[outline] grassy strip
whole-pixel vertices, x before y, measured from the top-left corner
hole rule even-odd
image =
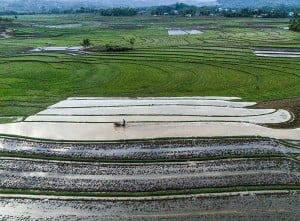
[[[0,157],[4,157],[17,158],[38,160],[57,161],[77,162],[104,163],[155,163],[176,162],[199,161],[219,160],[234,159],[238,159],[242,158],[243,159],[266,158],[284,158],[289,157],[295,159],[299,156],[297,155],[274,154],[259,154],[237,155],[228,155],[218,156],[206,157],[184,158],[180,158],[170,159],[166,158],[156,159],[148,159],[150,160],[144,159],[106,159],[92,158],[74,157],[52,156],[48,156],[37,154],[16,153],[6,152],[0,151]]]
[[[1,117],[0,120],[0,124],[12,123],[16,121],[18,119],[16,118],[9,118]]]
[[[241,186],[235,187],[213,188],[190,189],[188,190],[168,190],[164,191],[144,192],[80,192],[58,191],[31,190],[29,189],[0,189],[0,194],[5,194],[28,195],[34,195],[38,196],[42,195],[49,196],[72,196],[77,197],[75,196],[82,197],[140,197],[163,196],[187,195],[196,194],[219,193],[237,192],[252,191],[270,191],[283,190],[300,191],[300,185],[293,186],[287,185],[281,185],[277,186],[271,185],[273,186]]]

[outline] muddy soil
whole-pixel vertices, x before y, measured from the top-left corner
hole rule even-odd
[[[218,220],[233,221],[242,220],[246,221],[255,220],[260,221],[271,220],[275,221],[284,220],[296,220],[299,215],[300,195],[298,192],[292,193],[285,192],[279,193],[267,192],[263,193],[247,192],[239,192],[241,193],[205,195],[197,195],[157,199],[114,199],[93,199],[87,200],[75,198],[64,199],[54,198],[48,199],[42,196],[34,198],[32,197],[17,196],[0,197],[0,219],[5,220],[76,220],[83,220],[87,221],[104,220],[161,220],[170,221],[174,220],[183,221],[195,220],[200,221],[213,221]]]
[[[256,108],[268,108],[281,109],[281,108],[289,111],[294,117],[295,118],[291,121],[283,123],[277,124],[268,124],[264,125],[273,128],[290,128],[288,129],[295,128],[299,128],[300,126],[300,97],[296,98],[294,98],[278,100],[269,101],[261,102],[251,107]]]

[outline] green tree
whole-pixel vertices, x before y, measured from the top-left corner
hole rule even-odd
[[[89,47],[91,44],[89,39],[83,39],[82,44],[81,45],[85,47]]]

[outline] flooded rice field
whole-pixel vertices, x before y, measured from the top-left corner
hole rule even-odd
[[[14,135],[34,138],[58,140],[91,141],[119,140],[138,139],[148,139],[168,137],[205,137],[228,136],[261,136],[282,139],[300,140],[300,129],[275,129],[267,128],[260,125],[268,123],[277,124],[293,120],[292,116],[288,111],[279,109],[258,109],[250,108],[255,102],[242,102],[235,98],[226,97],[222,98],[214,97],[179,97],[175,98],[71,98],[53,105],[37,114],[26,119],[25,122],[6,124],[0,125],[0,134]],[[119,127],[114,126],[117,124],[121,125],[124,119],[126,125]]]
[[[254,51],[255,55],[261,57],[270,57],[287,58],[300,58],[300,51],[296,52],[298,51],[276,51],[278,50],[267,51],[263,50],[265,51]]]
[[[126,116],[126,123],[143,122],[198,122],[215,121],[224,122],[228,121],[233,122],[245,122],[261,124],[272,123],[280,123],[287,122],[290,118],[290,113],[284,110],[279,110],[275,112],[265,115],[254,116],[236,117],[224,117],[198,116],[184,116],[176,115],[170,116],[166,115],[162,116],[148,115],[144,115]],[[92,115],[88,116],[72,115],[73,116],[65,115],[37,115],[29,117],[24,121],[31,122],[71,122],[92,123],[107,123],[120,122],[124,119],[124,115],[120,116],[102,116]]]
[[[125,100],[136,100],[140,101],[145,100],[151,100],[153,101],[158,100],[162,100],[166,101],[173,100],[177,101],[186,100],[215,100],[228,101],[241,100],[241,98],[239,97],[235,97],[207,96],[196,96],[188,97],[190,96],[187,96],[183,97],[71,97],[66,100],[105,100],[109,102],[113,101],[111,100],[116,100],[120,101]]]
[[[171,36],[189,35],[196,35],[201,34],[204,32],[197,30],[187,30],[175,29],[171,29],[169,30],[168,31],[168,35]]]
[[[51,29],[66,29],[71,28],[84,27],[82,26],[89,27],[99,27],[104,26],[102,22],[96,21],[92,21],[86,22],[82,21],[81,23],[75,23],[65,24],[49,25],[38,24],[34,23],[30,25],[32,26],[39,27],[43,27]]]
[[[57,52],[74,53],[86,53],[83,51],[84,47],[80,46],[76,46],[68,47],[64,46],[66,47],[39,47],[31,50],[28,52]]]
[[[215,194],[203,194],[186,196],[139,198],[126,198],[120,199],[114,198],[106,199],[96,198],[56,197],[48,197],[38,196],[34,197],[18,196],[0,196],[0,218],[6,220],[58,220],[62,221],[67,220],[86,220],[90,221],[99,220],[197,220],[231,220],[255,220],[259,221],[270,220],[297,220],[300,210],[300,196],[299,192],[278,191],[272,192],[246,192]]]
[[[300,150],[298,146],[271,139],[254,138],[206,139],[178,139],[90,143],[76,143],[50,142],[11,138],[1,138],[0,150],[9,153],[18,153],[33,157],[40,156],[87,157],[91,159],[109,159],[118,161],[109,163],[74,161],[33,159],[16,157],[0,157],[0,189],[42,191],[73,191],[79,193],[95,192],[110,193],[136,193],[148,191],[156,191],[185,190],[201,188],[247,186],[300,185],[300,165],[298,161],[288,157],[290,155],[300,154]],[[9,220],[154,220],[214,220],[218,219],[227,220],[253,220],[264,220],[268,218],[275,220],[282,220],[296,217],[299,212],[299,191],[264,191],[250,192],[241,192],[170,196],[132,197],[111,197],[43,196],[7,194],[0,194],[0,219]],[[125,159],[138,160],[179,159],[187,159],[181,162],[117,162]],[[236,158],[208,160],[202,157],[213,157],[237,154]],[[262,157],[261,154],[285,154],[286,157]],[[247,154],[252,155],[252,158],[238,158]],[[194,158],[203,159],[199,161]]]
[[[192,106],[188,106],[170,105],[166,106],[163,105],[159,106],[139,106],[117,107],[91,107],[87,108],[83,107],[77,108],[50,108],[37,114],[39,115],[59,115],[88,116],[102,116],[119,115],[123,116],[130,115],[147,115],[166,116],[164,115],[173,116],[223,116],[233,116],[237,117],[250,116],[254,116],[270,114],[275,112],[277,110],[271,109],[254,109],[232,108],[226,107],[204,106],[198,107]]]
[[[54,25],[47,25],[43,27],[50,28],[58,28],[56,29],[70,28],[81,27],[82,25],[83,24],[76,23],[72,24],[68,24]]]
[[[281,158],[255,159],[234,159],[185,162],[165,163],[98,163],[53,162],[46,160],[15,159],[1,157],[0,160],[0,188],[5,189],[32,189],[56,191],[70,191],[83,192],[87,191],[98,192],[143,192],[173,190],[182,190],[191,189],[221,187],[273,185],[300,185],[300,167],[299,162],[292,160]]]
[[[221,137],[244,136],[260,136],[281,139],[300,140],[300,129],[272,129],[250,123],[238,122],[134,122],[126,124],[126,126],[117,127],[112,123],[81,123],[59,122],[19,122],[17,123],[4,124],[0,125],[0,134],[5,135],[10,135],[35,138],[40,139],[60,140],[71,141],[115,141],[141,139],[170,138],[174,138],[183,137],[187,138],[192,137]]]
[[[2,138],[0,145],[0,150],[5,152],[31,154],[40,154],[50,156],[73,157],[114,160],[133,160],[182,159],[209,157],[217,157],[229,155],[247,155],[278,154],[300,154],[300,149],[295,146],[289,146],[275,140],[265,139],[223,139],[171,139],[163,140],[137,141],[94,143],[73,143],[51,142],[47,142],[10,138]]]
[[[300,129],[272,129],[260,125],[266,123],[278,124],[293,120],[292,114],[283,109],[253,109],[254,102],[244,102],[235,97],[132,98],[79,98],[73,97],[55,104],[20,123],[0,124],[0,193],[0,219],[9,220],[142,220],[254,220],[282,220],[296,217],[299,212],[299,190],[275,191],[271,187],[291,188],[300,186],[300,171],[299,154]],[[207,188],[225,188],[224,193],[206,193]],[[256,187],[257,192],[238,192],[240,187]],[[34,196],[34,194],[54,193],[61,196]],[[191,190],[204,191],[199,194],[189,195]],[[232,136],[258,136],[245,138],[232,138]],[[227,190],[237,191],[232,193],[226,193]],[[144,194],[152,196],[146,198]],[[283,141],[277,138],[290,140]],[[269,138],[257,138],[263,136]]]
[[[176,99],[160,98],[162,99],[156,98],[157,99],[151,98],[134,98],[136,99],[130,98],[113,98],[109,99],[105,98],[72,98],[62,101],[49,107],[50,108],[64,108],[101,107],[111,107],[144,106],[163,106],[172,105],[195,106],[204,106],[225,107],[240,108],[244,107],[248,107],[257,104],[254,102],[241,102],[229,100],[224,99],[224,100],[212,97],[203,98],[199,97],[200,98],[194,97],[196,98],[180,98]],[[239,98],[231,98],[237,100]]]

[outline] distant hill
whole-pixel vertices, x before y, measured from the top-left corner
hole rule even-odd
[[[98,8],[127,7],[147,7],[163,5],[169,5],[178,2],[188,3],[190,5],[202,6],[205,5],[216,5],[218,0],[157,0],[155,1],[151,0],[0,0],[1,4],[0,5],[0,11],[16,11],[20,12],[21,11],[25,12],[27,11],[36,12],[40,12],[44,10],[58,9],[62,10],[67,9],[77,9],[81,7]]]
[[[128,7],[147,7],[165,5],[169,5],[173,4],[177,2],[181,2],[186,4],[198,6],[210,5],[219,5],[220,7],[241,8],[249,7],[254,8],[254,7],[271,6],[278,6],[282,5],[289,6],[300,6],[300,0],[155,0],[157,1],[149,0],[0,0],[1,2],[0,7],[0,11],[6,11],[29,12],[42,12],[51,10],[55,9],[60,10],[77,9],[81,7],[92,8],[97,8]]]
[[[238,8],[251,7],[251,8],[268,6],[272,7],[277,6],[283,6],[281,5],[288,6],[300,6],[300,0],[218,0],[218,3],[223,7]]]

